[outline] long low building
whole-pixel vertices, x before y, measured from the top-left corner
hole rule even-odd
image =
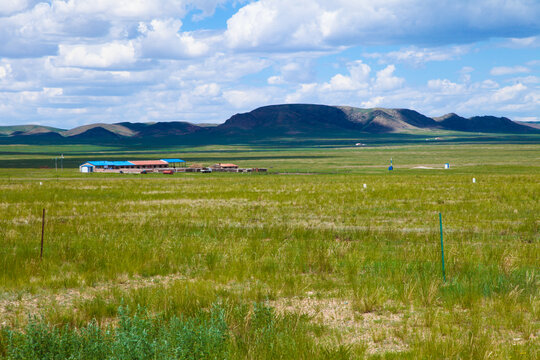
[[[174,169],[178,165],[185,163],[185,161],[180,159],[161,159],[159,160],[147,160],[125,161],[89,161],[80,165],[80,172],[86,173],[97,172],[134,172],[149,171],[158,172],[161,170]]]

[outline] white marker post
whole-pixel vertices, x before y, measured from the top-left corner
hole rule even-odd
[[[472,181],[474,183],[476,183],[476,178],[473,178]]]

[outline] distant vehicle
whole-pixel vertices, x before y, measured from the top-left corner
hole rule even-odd
[[[212,169],[210,168],[203,168],[202,170],[201,168],[201,173],[211,173],[212,171]]]

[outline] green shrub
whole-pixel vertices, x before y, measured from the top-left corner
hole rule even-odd
[[[129,309],[119,308],[119,323],[117,327],[99,328],[94,321],[81,329],[74,329],[67,326],[60,328],[32,318],[24,331],[3,330],[3,339],[7,343],[5,355],[9,359],[134,359],[223,359],[228,357],[228,331],[223,308],[215,305],[209,313],[201,312],[196,317],[185,319],[174,317],[166,320],[158,316],[151,316],[141,308],[133,315],[129,315]]]
[[[133,312],[127,307],[120,307],[118,311],[118,321],[116,326],[110,325],[101,327],[94,321],[80,328],[54,326],[41,319],[30,319],[25,329],[21,331],[4,328],[0,334],[0,359],[40,359],[44,360],[77,359],[118,359],[131,360],[154,359],[227,359],[246,358],[269,359],[292,358],[328,358],[326,353],[317,354],[311,335],[312,331],[307,317],[294,314],[276,315],[273,309],[262,304],[256,303],[252,306],[215,304],[208,310],[201,310],[194,316],[187,318],[173,316],[167,319],[162,315],[150,315],[147,310],[140,308]]]

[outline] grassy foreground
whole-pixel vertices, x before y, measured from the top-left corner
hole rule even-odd
[[[220,159],[254,167],[269,167],[271,174],[92,175],[82,175],[71,167],[60,173],[42,169],[0,169],[0,358],[131,358],[251,358],[255,359],[294,358],[473,358],[538,358],[540,327],[539,301],[540,217],[540,145],[486,145],[418,146],[354,149],[300,149],[293,151],[234,149],[210,149],[182,154],[189,162],[213,163]],[[0,156],[0,165],[51,157],[22,149]],[[443,218],[447,282],[442,282],[438,212]],[[45,245],[43,259],[38,259],[42,208],[46,208]],[[396,170],[389,173],[385,168],[389,158],[394,157]],[[443,162],[452,162],[451,170],[441,170]]]

